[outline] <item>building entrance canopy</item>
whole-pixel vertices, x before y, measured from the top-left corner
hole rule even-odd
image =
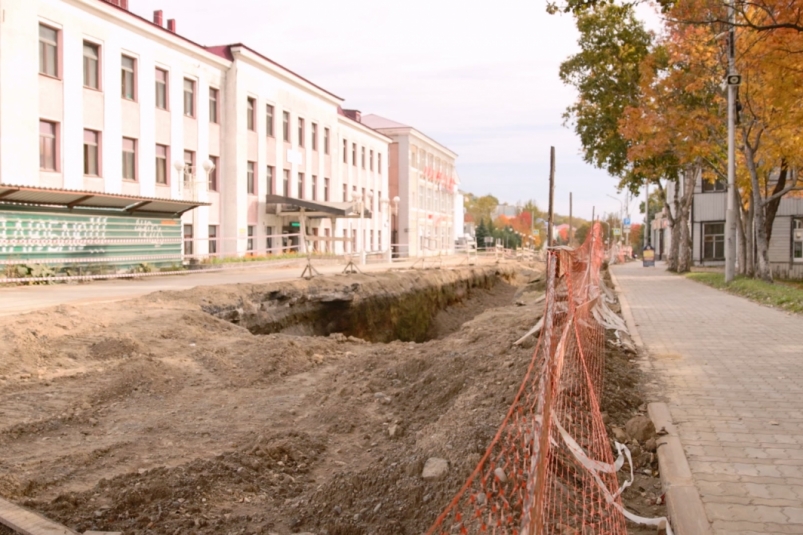
[[[360,218],[357,203],[343,202],[330,202],[307,200],[272,194],[267,194],[266,199],[268,213],[280,216],[299,216],[303,215],[310,218]],[[370,210],[365,209],[362,217],[371,218],[372,214]]]
[[[123,212],[119,215],[142,213],[148,213],[174,217],[179,217],[185,212],[201,206],[206,206],[210,204],[202,202],[126,195],[92,191],[60,189],[28,186],[19,186],[7,184],[0,184],[0,203],[5,203],[73,208],[112,210]]]

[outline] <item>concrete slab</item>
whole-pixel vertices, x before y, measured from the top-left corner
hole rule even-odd
[[[23,535],[79,535],[78,533],[66,527],[56,523],[40,515],[22,507],[0,498],[0,523],[17,532]]]

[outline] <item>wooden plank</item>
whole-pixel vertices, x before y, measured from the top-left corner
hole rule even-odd
[[[49,520],[38,514],[0,498],[0,523],[23,535],[79,535],[78,533],[66,527]]]

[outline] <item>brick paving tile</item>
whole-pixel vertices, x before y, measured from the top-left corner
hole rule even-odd
[[[803,448],[803,318],[772,309],[665,272],[662,267],[644,268],[638,262],[612,267],[649,355],[649,365],[659,386],[654,396],[668,403],[714,533],[730,534],[803,533]]]

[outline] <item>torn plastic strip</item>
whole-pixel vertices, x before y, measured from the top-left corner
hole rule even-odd
[[[552,420],[570,451],[583,466],[590,471],[599,487],[602,491],[607,502],[621,511],[626,518],[638,524],[652,526],[666,530],[666,535],[674,535],[667,517],[646,518],[636,515],[628,511],[620,504],[616,502],[616,498],[632,483],[633,475],[632,461],[629,450],[617,442],[617,447],[620,456],[613,465],[590,459],[581,447],[562,426],[554,415]],[[598,472],[614,473],[620,469],[623,463],[620,446],[625,449],[631,468],[631,480],[627,482],[613,495],[599,476]]]

